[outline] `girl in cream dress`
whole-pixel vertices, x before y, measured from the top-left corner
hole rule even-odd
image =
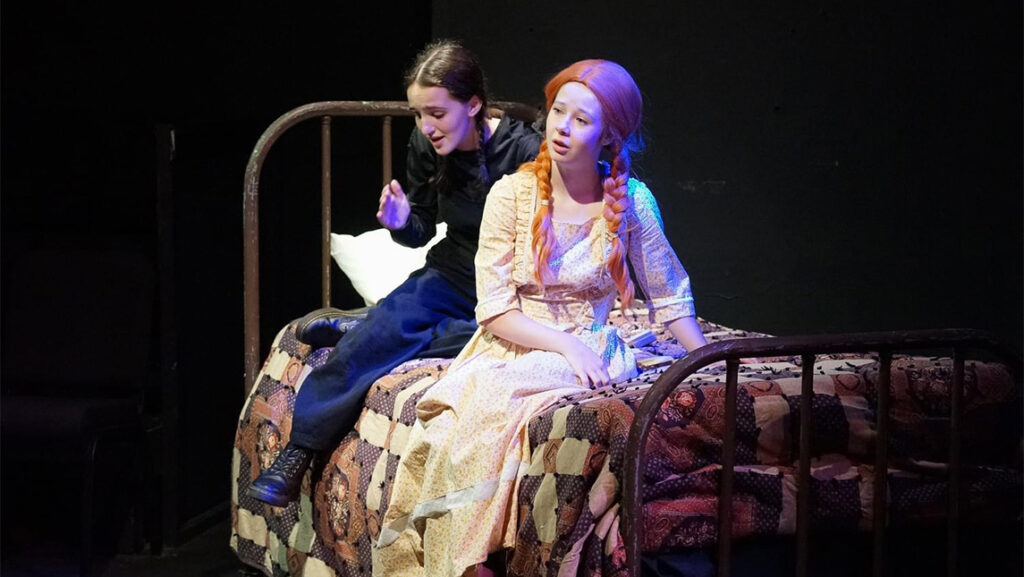
[[[642,182],[629,178],[629,153],[637,148],[642,102],[638,88],[626,70],[611,61],[587,60],[573,64],[555,76],[545,88],[548,110],[546,136],[537,159],[496,183],[487,196],[476,259],[479,329],[445,374],[416,405],[417,420],[404,447],[375,553],[374,574],[390,576],[457,576],[479,572],[488,553],[515,546],[517,484],[530,461],[527,427],[530,418],[565,396],[633,378],[637,373],[634,356],[607,319],[618,295],[626,307],[633,299],[633,287],[625,262],[627,255],[649,304],[652,321],[665,323],[672,334],[690,351],[705,343],[696,321],[688,276],[665,237],[655,198]]]

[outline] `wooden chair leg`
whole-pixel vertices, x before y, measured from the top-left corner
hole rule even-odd
[[[95,496],[95,489],[96,461],[99,438],[94,436],[90,441],[86,449],[86,459],[83,468],[83,481],[81,519],[81,539],[79,556],[80,572],[81,577],[92,577],[94,544],[95,508],[94,504]]]

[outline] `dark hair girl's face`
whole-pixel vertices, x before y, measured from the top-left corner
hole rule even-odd
[[[482,107],[480,99],[474,95],[465,103],[453,97],[446,88],[434,86],[429,87],[414,83],[407,90],[408,105],[415,115],[417,128],[429,139],[438,155],[447,155],[456,150],[472,151],[478,148],[478,131],[475,117]]]

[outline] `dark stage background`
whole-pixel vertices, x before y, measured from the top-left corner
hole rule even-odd
[[[582,57],[615,59],[632,72],[645,96],[648,149],[635,168],[659,199],[670,237],[693,280],[698,313],[718,323],[777,334],[961,326],[991,329],[1020,345],[1022,328],[1021,6],[1017,3],[944,4],[819,2],[792,4],[765,3],[745,6],[640,0],[612,11],[578,3],[500,2],[474,17],[470,0],[435,3],[435,34],[466,38],[493,71],[492,90],[509,99],[535,98],[544,82],[559,69]]]
[[[4,394],[12,394],[19,357],[10,351],[22,336],[9,320],[15,287],[47,284],[52,279],[19,275],[20,257],[39,247],[133,247],[167,273],[170,320],[153,332],[147,408],[156,421],[148,442],[157,486],[147,516],[150,530],[172,545],[227,515],[234,430],[243,401],[242,283],[242,194],[244,169],[257,138],[273,120],[294,107],[317,100],[404,100],[400,71],[431,36],[431,5],[390,1],[361,5],[319,2],[304,8],[233,7],[211,4],[116,7],[46,0],[14,8],[5,4],[2,16],[2,292],[4,299]],[[264,170],[262,207],[263,245],[263,337],[266,346],[283,323],[319,306],[319,133],[315,121],[282,138]],[[335,127],[337,230],[372,227],[380,182],[379,164],[379,125],[356,122]],[[24,520],[76,537],[79,485],[72,468],[59,470],[62,481],[14,483],[30,471],[5,461],[3,485],[5,567],[19,545],[16,527]],[[50,358],[75,374],[75,359],[98,353],[117,364],[122,347],[117,341],[84,343],[73,350],[52,350]],[[172,210],[157,214],[158,131],[173,128],[175,156],[163,155]],[[396,151],[403,148],[412,122],[396,121]],[[49,331],[60,332],[76,321],[76,311],[69,308]],[[348,286],[338,287],[338,298],[351,304],[356,295]],[[160,242],[170,242],[172,259],[160,262]],[[120,484],[99,496],[100,501],[120,498]],[[44,497],[67,508],[46,512]],[[161,238],[157,224],[162,216],[171,226]],[[124,311],[111,309],[107,314],[113,323]],[[171,358],[161,367],[161,355],[170,350]],[[82,297],[75,305],[90,306]]]
[[[178,433],[171,449],[178,464],[166,481],[173,489],[161,523],[184,535],[227,510],[232,435],[242,400],[242,185],[246,161],[259,135],[280,113],[316,100],[402,100],[401,71],[431,36],[461,37],[482,57],[495,99],[540,103],[543,82],[561,67],[586,56],[614,59],[631,70],[645,94],[647,150],[634,164],[660,201],[670,238],[692,277],[700,315],[730,326],[778,334],[958,326],[989,329],[1019,348],[1022,340],[1022,210],[1021,5],[1001,2],[954,6],[824,3],[797,6],[635,2],[611,10],[587,2],[496,2],[438,1],[426,2],[323,3],[291,10],[168,5],[116,8],[49,1],[2,10],[2,274],[5,316],[14,284],[45,281],[10,274],[17,257],[38,246],[130,245],[141,248],[155,264],[172,265],[170,329],[153,336],[153,366],[171,340],[176,364],[162,368],[175,394],[149,406]],[[261,190],[262,352],[282,324],[318,306],[319,137],[315,121],[278,141],[264,171]],[[335,125],[335,231],[357,233],[373,227],[379,179],[378,125],[372,121],[337,121]],[[161,126],[174,128],[173,197],[171,261],[159,263],[156,133]],[[394,129],[398,174],[411,121],[400,119]],[[342,282],[334,292],[340,306],[358,306],[354,293]],[[16,337],[5,322],[4,343]],[[4,355],[5,370],[19,359]]]

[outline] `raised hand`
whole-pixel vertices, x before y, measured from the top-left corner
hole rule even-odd
[[[391,230],[400,230],[406,225],[410,212],[410,206],[407,198],[401,186],[397,180],[393,180],[383,187],[376,217],[383,226]]]

